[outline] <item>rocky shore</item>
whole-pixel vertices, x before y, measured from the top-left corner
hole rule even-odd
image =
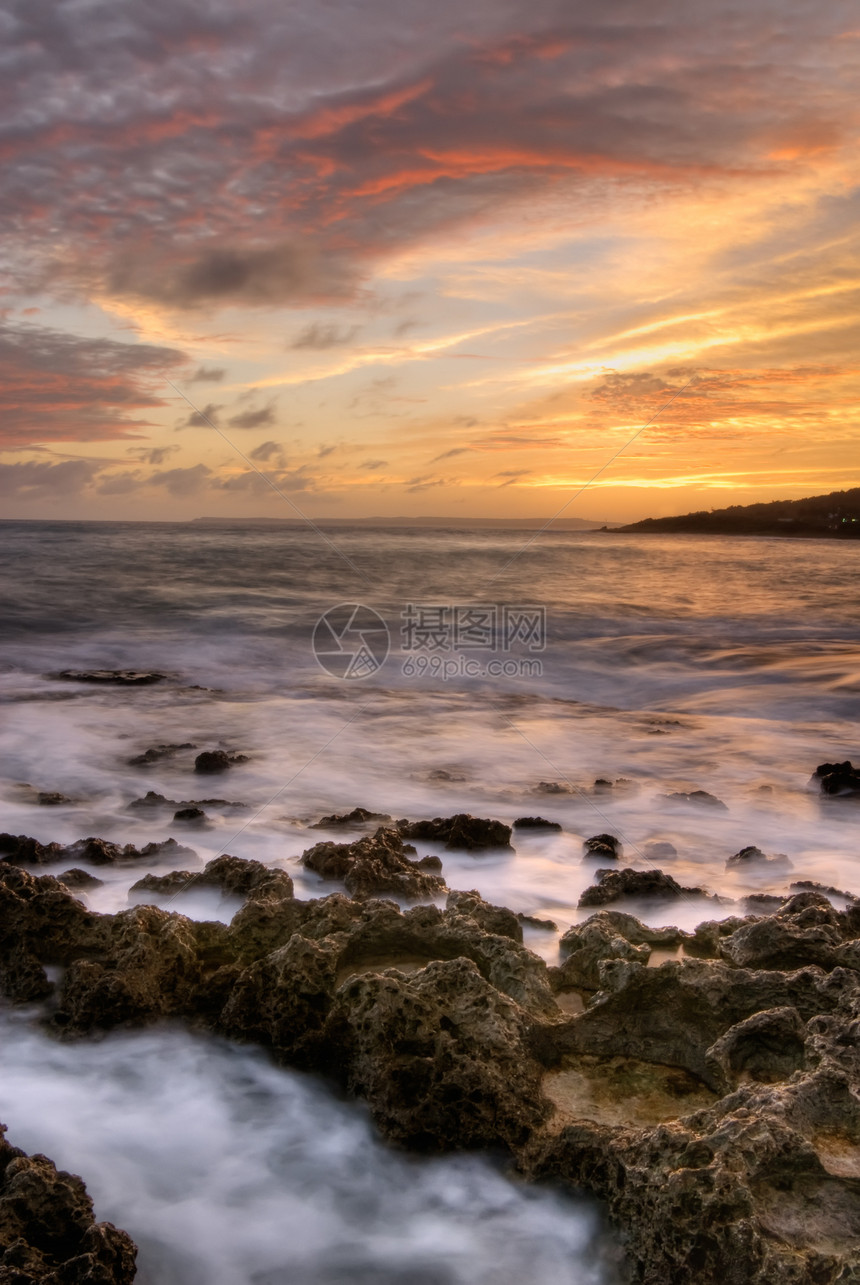
[[[705,921],[692,932],[649,926],[606,905],[637,874],[660,895],[693,893],[659,871],[600,870],[586,904],[597,911],[563,935],[559,967],[550,966],[523,945],[522,917],[471,892],[447,891],[438,857],[421,858],[407,838],[478,847],[510,842],[509,827],[463,816],[420,823],[388,821],[353,843],[322,841],[305,852],[304,864],[348,890],[306,901],[296,899],[288,873],[228,855],[199,870],[143,875],[132,895],[174,899],[170,909],[142,903],[116,914],[95,914],[58,878],[30,873],[50,847],[8,842],[0,866],[0,988],[9,1001],[40,1005],[44,1022],[62,1039],[168,1019],[264,1046],[282,1065],[321,1072],[366,1101],[385,1138],[419,1152],[505,1147],[522,1175],[570,1184],[601,1199],[626,1239],[630,1280],[647,1285],[807,1285],[851,1285],[860,1273],[860,901],[838,910],[819,889],[771,899],[770,912]],[[133,1279],[133,1246],[110,1225],[95,1225],[83,1185],[38,1156],[28,1159],[0,1143],[0,1283],[117,1282]],[[181,913],[182,896],[202,884],[244,901],[230,923],[194,921]],[[447,894],[445,908],[424,904],[405,910],[385,897],[437,899]],[[142,853],[120,851],[109,856],[140,861]]]

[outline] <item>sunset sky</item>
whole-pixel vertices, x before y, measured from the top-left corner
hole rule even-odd
[[[854,1],[722,0],[298,0],[15,0],[0,4],[3,299],[0,303],[0,491],[4,516],[183,519],[203,515],[295,516],[290,501],[312,517],[417,514],[547,517],[603,468],[566,515],[613,520],[827,492],[860,484],[860,160],[860,11]]]

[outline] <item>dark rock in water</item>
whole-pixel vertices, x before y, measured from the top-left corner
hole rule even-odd
[[[64,794],[57,792],[39,792],[36,801],[38,806],[49,807],[66,805],[73,803],[73,800]]]
[[[704,897],[718,901],[700,887],[683,887],[671,876],[659,870],[638,871],[631,869],[610,869],[596,871],[598,883],[584,890],[577,905],[583,907],[604,905],[625,897],[634,897],[660,899],[674,899],[687,896]]]
[[[711,808],[711,809],[728,811],[727,805],[711,794],[702,790],[698,790],[690,792],[674,792],[660,796],[665,801],[678,805],[687,804]]]
[[[92,1202],[80,1177],[56,1169],[53,1163],[43,1155],[29,1156],[6,1141],[6,1125],[0,1125],[0,1282],[11,1285],[131,1285],[135,1276],[136,1247],[129,1236],[108,1222],[96,1223]]]
[[[622,854],[622,844],[618,838],[610,834],[604,833],[592,837],[584,841],[583,846],[584,859],[619,860]]]
[[[769,857],[757,847],[751,845],[742,849],[727,860],[724,867],[729,870],[747,867],[777,871],[787,871],[793,868],[793,864],[785,854],[777,854]]]
[[[234,811],[246,810],[249,805],[244,803],[217,798],[186,800],[181,801],[170,799],[154,791],[148,791],[146,795],[129,803],[127,807],[128,811],[151,811],[171,809],[175,811],[188,808],[204,808],[208,807]]]
[[[484,849],[511,849],[511,827],[497,820],[476,818],[468,814],[457,814],[451,817],[413,822],[402,820],[397,822],[397,829],[403,837],[412,840],[443,842],[447,849],[473,851]]]
[[[412,899],[436,896],[447,889],[444,879],[418,862],[409,859],[409,854],[415,854],[414,846],[404,844],[402,836],[396,829],[380,827],[373,836],[367,836],[350,844],[322,842],[307,850],[301,858],[303,864],[326,880],[341,880],[354,896],[375,896],[387,893]]]
[[[130,687],[151,685],[168,679],[167,675],[152,671],[110,670],[87,670],[81,671],[65,670],[48,676],[58,680],[84,683]]]
[[[555,922],[551,920],[529,915],[519,912],[516,916],[518,922],[523,926],[550,932],[558,932],[558,926]]]
[[[563,829],[560,823],[554,822],[541,817],[520,817],[513,822],[513,828],[516,830],[538,830],[559,832]]]
[[[64,847],[57,843],[43,844],[29,836],[0,833],[0,859],[15,864],[47,864],[63,859]]]
[[[222,750],[204,751],[195,758],[194,771],[201,774],[216,774],[226,771],[233,766],[248,761],[248,756],[240,754],[228,753]]]
[[[322,817],[319,821],[308,828],[313,829],[333,829],[346,828],[364,825],[369,822],[378,822],[382,823],[391,822],[392,818],[389,814],[373,812],[361,807],[356,807],[351,812],[344,814],[334,814]]]
[[[812,781],[818,783],[822,794],[828,796],[841,796],[860,795],[860,769],[855,768],[849,760],[841,763],[827,763],[819,765],[813,774]]]
[[[450,772],[444,769],[433,769],[428,776],[428,780],[451,782],[462,782],[467,779],[464,775]]]
[[[196,825],[205,824],[208,819],[205,812],[202,808],[194,806],[179,808],[174,814],[174,821],[187,824]]]
[[[59,881],[72,891],[93,889],[104,885],[104,881],[81,869],[74,867],[57,876]]]
[[[568,785],[555,782],[547,782],[541,781],[534,789],[535,793],[552,795],[567,794],[571,793],[571,789]]]
[[[606,778],[598,778],[594,781],[592,792],[597,795],[613,793],[630,793],[638,788],[635,782],[628,778],[617,778],[614,782]]]
[[[659,860],[672,858],[678,855],[677,850],[671,842],[667,841],[650,841],[644,845],[644,855],[650,860]]]
[[[180,751],[197,748],[194,743],[177,743],[175,744],[162,744],[148,748],[146,751],[129,759],[128,764],[134,766],[143,766],[166,759],[171,758]]]
[[[0,859],[17,865],[50,864],[62,861],[83,862],[96,865],[108,865],[150,857],[172,859],[197,856],[192,849],[182,846],[171,838],[161,842],[152,842],[139,849],[130,844],[121,845],[95,837],[78,840],[66,846],[56,843],[42,844],[31,837],[0,834]]]

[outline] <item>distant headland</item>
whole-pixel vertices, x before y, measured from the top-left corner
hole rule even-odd
[[[860,538],[860,487],[825,495],[793,500],[783,500],[747,505],[734,505],[723,509],[695,512],[673,517],[649,518],[617,528],[616,532],[629,533],[730,535],[746,535],[819,538]]]

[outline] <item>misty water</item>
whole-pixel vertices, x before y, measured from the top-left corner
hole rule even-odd
[[[860,685],[859,547],[831,541],[638,537],[599,533],[548,533],[531,543],[524,532],[329,529],[327,542],[307,529],[123,524],[3,523],[4,585],[0,674],[3,830],[66,843],[89,835],[139,845],[171,835],[197,853],[180,864],[194,870],[222,851],[285,868],[303,897],[338,890],[300,867],[300,853],[323,835],[308,827],[323,815],[360,806],[411,819],[464,812],[506,820],[537,814],[562,824],[561,833],[516,833],[514,853],[471,855],[418,845],[441,856],[449,888],[477,888],[487,900],[556,922],[559,932],[528,929],[529,946],[555,962],[560,931],[587,915],[576,904],[600,863],[582,861],[583,839],[607,830],[623,840],[625,865],[663,868],[681,881],[725,896],[722,907],[693,896],[669,903],[620,905],[655,923],[694,924],[738,911],[738,900],[753,892],[784,892],[800,878],[860,892],[857,839],[860,808],[842,800],[822,801],[808,783],[816,764],[859,756],[856,723]],[[215,1282],[300,1281],[501,1280],[514,1259],[494,1256],[493,1219],[515,1220],[524,1262],[548,1254],[533,1280],[602,1281],[588,1245],[595,1226],[585,1205],[573,1212],[553,1195],[515,1188],[484,1160],[414,1164],[407,1187],[399,1166],[413,1164],[372,1144],[361,1112],[251,1054],[170,1031],[113,1037],[96,1045],[53,1046],[25,1025],[6,1025],[0,1105],[11,1139],[85,1175],[102,1217],[113,1217],[142,1243],[141,1280],[191,1279],[170,1196],[170,1174],[198,1166],[185,1186],[204,1279]],[[458,650],[450,633],[418,652],[405,628],[409,608],[458,608],[545,609],[546,644]],[[378,671],[359,681],[333,678],[316,661],[310,641],[319,616],[343,602],[375,608],[390,628],[392,653]],[[144,1118],[165,1122],[163,1143],[183,1099],[200,1105],[179,1131],[184,1147],[161,1154],[124,1097],[131,1067]],[[168,677],[152,687],[122,688],[58,681],[58,670],[155,669]],[[241,807],[208,806],[203,829],[173,821],[173,809],[128,810],[148,790],[180,802],[218,795]],[[86,899],[98,911],[125,907],[130,885],[157,862],[93,870],[106,883]],[[749,844],[789,857],[791,867],[726,871],[726,859]],[[201,777],[192,771],[196,753],[220,748],[248,757],[221,777]],[[197,891],[170,905],[199,917],[230,918],[237,905]],[[383,1208],[355,1219],[355,1190],[398,1201],[396,1245]],[[452,1258],[427,1258],[425,1276],[397,1276],[404,1255],[420,1257],[433,1238]],[[143,767],[128,762],[152,746],[192,745]],[[697,789],[717,797],[725,808],[666,800]],[[230,1138],[235,1167],[210,1150],[219,1131]],[[41,806],[38,793],[62,794],[68,802]],[[316,1191],[316,1221],[307,1213],[306,1191]],[[206,1256],[216,1244],[220,1275]],[[87,1080],[101,1091],[86,1102]],[[319,1155],[320,1132],[332,1145]]]

